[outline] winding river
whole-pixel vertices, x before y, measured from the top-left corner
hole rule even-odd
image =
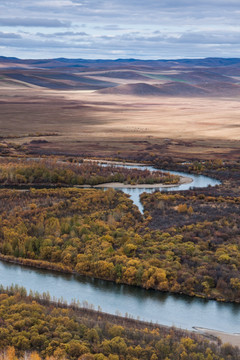
[[[160,171],[164,172],[168,172],[173,175],[177,175],[183,177],[189,177],[192,181],[176,186],[168,186],[149,188],[148,187],[144,188],[130,188],[122,187],[124,188],[119,187],[116,189],[120,190],[129,195],[133,202],[139,209],[142,214],[143,212],[143,206],[140,201],[140,196],[143,192],[152,193],[157,190],[162,191],[172,191],[177,190],[179,191],[188,190],[192,188],[204,188],[209,186],[213,186],[220,185],[221,181],[205,176],[201,175],[189,174],[182,172],[172,171],[168,171],[161,169]],[[110,162],[115,166],[120,167],[141,169],[144,170],[155,171],[159,170],[152,166],[142,165],[134,165],[122,164],[120,165],[116,163]],[[101,165],[105,166],[108,164],[103,164]]]
[[[5,286],[16,284],[23,286],[29,291],[30,289],[42,293],[48,291],[52,297],[61,298],[61,297],[70,303],[73,298],[81,302],[86,301],[90,304],[93,304],[96,309],[100,306],[102,311],[114,314],[117,312],[123,315],[127,313],[135,317],[144,320],[151,321],[170,326],[174,325],[178,327],[190,330],[194,326],[219,330],[231,333],[238,333],[240,329],[240,304],[221,303],[211,300],[205,300],[186,296],[163,293],[158,291],[141,289],[133,286],[121,285],[106,281],[89,278],[77,275],[69,275],[25,267],[18,265],[5,263],[0,261],[0,282]],[[177,186],[160,189],[165,191],[176,190],[184,190],[195,187],[215,186],[220,183],[218,181],[204,176],[190,175],[184,173],[174,172],[170,172],[182,176],[190,176],[194,181]],[[141,192],[154,192],[156,188],[136,188],[132,189],[122,188],[124,192],[129,194],[134,203],[143,211],[139,198]],[[139,168],[148,168],[150,171],[157,170],[150,166],[139,166]]]

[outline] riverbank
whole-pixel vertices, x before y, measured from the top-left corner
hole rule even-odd
[[[225,332],[219,331],[212,329],[210,329],[199,327],[194,326],[193,329],[195,330],[200,334],[205,336],[211,340],[218,338],[223,342],[221,343],[228,343],[232,345],[232,346],[236,346],[240,348],[240,333],[238,333],[230,334]]]
[[[112,165],[123,166],[142,166],[140,167],[146,166],[145,164],[141,163],[127,162],[115,161],[111,160],[91,159],[83,159],[83,162],[92,162],[102,164]]]
[[[41,269],[51,271],[59,272],[63,274],[76,274],[76,272],[68,267],[68,266],[58,263],[52,263],[47,261],[41,260],[22,258],[17,258],[13,256],[9,255],[5,255],[0,253],[0,261],[2,261],[13,264],[18,265],[29,267],[36,269]]]
[[[215,302],[207,302],[193,298],[198,296],[192,293],[192,299],[183,295],[187,288],[175,289],[170,285],[168,289],[162,286],[162,292],[144,289],[155,285],[155,283],[145,284],[143,288],[123,285],[123,284],[136,285],[136,280],[130,282],[128,275],[114,277],[115,269],[107,273],[104,266],[112,263],[116,264],[114,257],[111,253],[110,256],[105,256],[107,263],[103,263],[97,260],[85,262],[87,266],[92,270],[85,273],[86,277],[59,274],[37,271],[36,273],[31,270],[14,266],[10,277],[10,267],[6,265],[6,275],[2,272],[2,281],[6,280],[5,284],[20,283],[38,291],[48,291],[59,297],[75,294],[80,298],[84,297],[89,303],[99,304],[106,312],[114,313],[118,309],[122,314],[126,312],[134,315],[136,319],[138,316],[164,324],[187,328],[191,331],[192,326],[196,325],[206,328],[213,328],[228,332],[238,332],[239,323],[236,314],[235,307],[238,312],[239,307],[229,304],[220,305]],[[28,209],[28,219],[35,219],[36,213],[41,215],[44,203],[47,211],[51,211],[52,215],[61,219],[62,210],[65,216],[69,214],[76,214],[76,210],[84,217],[93,213],[89,228],[95,229],[96,211],[100,211],[98,216],[102,219],[102,210],[109,211],[109,197],[115,196],[110,215],[118,205],[123,202],[128,207],[122,208],[125,216],[123,221],[118,228],[124,227],[129,219],[141,219],[135,208],[131,209],[130,202],[118,192],[106,192],[94,190],[80,191],[81,195],[76,197],[78,191],[71,189],[58,190],[50,191],[52,199],[49,203],[48,192],[38,192],[14,199],[14,204],[21,206],[24,204],[24,211]],[[18,264],[58,271],[64,273],[75,273],[65,267],[66,261],[58,264],[49,263],[45,261],[28,259],[27,262],[25,258]],[[133,258],[139,258],[145,270],[150,266],[141,255],[146,253],[146,247],[150,248],[149,259],[152,260],[152,247],[144,240],[138,242],[138,252]],[[2,210],[7,222],[9,215],[8,207],[11,211],[15,207],[18,214],[20,209],[7,202],[3,192]],[[175,240],[174,249],[179,247],[181,255],[182,240],[173,234],[171,240]],[[158,232],[151,232],[151,240],[155,246],[159,246]],[[94,240],[91,245],[93,251],[103,252],[100,245]],[[168,248],[169,236],[164,234],[161,243]],[[211,179],[206,178],[206,182],[200,182],[200,186],[211,184]],[[136,189],[131,193],[147,192],[147,189]],[[73,238],[72,231],[73,223],[69,230],[68,239]],[[12,229],[15,218],[9,220],[9,229]],[[85,271],[83,266],[77,268],[79,274]],[[156,250],[156,254],[164,253],[160,247]],[[122,285],[110,282],[117,277],[117,281]],[[61,209],[64,200],[68,208]],[[99,277],[104,278],[109,282],[95,279]],[[205,293],[200,293],[199,297],[206,297]],[[153,197],[160,196],[160,193],[155,193]],[[10,258],[10,262],[14,264],[14,258]],[[179,293],[180,295],[173,295],[169,292]],[[64,234],[63,245],[67,238]],[[83,195],[89,192],[91,197]],[[89,237],[95,239],[95,233]],[[81,258],[80,265],[85,263]],[[58,212],[52,210],[52,205]],[[160,276],[165,273],[160,270]],[[49,287],[46,285],[49,277]],[[40,289],[36,288],[42,282]],[[46,203],[42,202],[46,196]],[[153,201],[153,208],[157,205]],[[49,219],[46,217],[46,226]],[[196,182],[195,176],[193,175],[194,182]],[[34,200],[35,206],[31,206]],[[72,269],[72,263],[68,264]],[[219,315],[215,314],[219,309]],[[100,210],[98,203],[102,206]],[[56,207],[59,202],[60,207]],[[17,276],[23,272],[22,276]],[[64,284],[60,284],[63,279]],[[191,301],[191,311],[189,306]],[[13,197],[9,196],[10,201]],[[164,289],[168,292],[163,293]],[[42,276],[42,280],[38,279]],[[120,249],[119,254],[122,254]]]
[[[0,252],[0,261],[8,263],[15,265],[19,265],[25,267],[33,268],[34,271],[40,269],[53,272],[59,273],[63,275],[67,274],[85,277],[89,279],[92,278],[96,280],[103,281],[114,284],[119,284],[129,286],[133,286],[140,289],[148,291],[155,291],[159,292],[163,294],[169,294],[182,296],[186,296],[190,299],[196,298],[197,299],[204,299],[209,301],[212,300],[221,303],[229,303],[238,304],[240,303],[230,301],[218,300],[217,298],[211,297],[206,298],[203,294],[199,294],[191,295],[189,293],[181,291],[177,292],[163,290],[159,290],[153,287],[151,288],[147,288],[143,286],[134,284],[130,284],[129,282],[125,281],[117,282],[114,280],[109,278],[96,275],[91,276],[85,272],[78,272],[72,268],[66,265],[59,263],[53,263],[48,261],[24,258],[19,257],[19,258],[15,257],[11,255],[5,255]]]
[[[25,288],[13,286],[7,289],[0,288],[0,297],[1,313],[4,319],[3,332],[5,336],[0,341],[0,349],[17,345],[16,351],[26,350],[26,343],[28,347],[28,351],[33,348],[42,354],[54,355],[61,354],[61,358],[67,358],[68,353],[72,354],[71,359],[93,359],[100,358],[113,359],[110,355],[114,352],[114,359],[161,359],[164,350],[164,358],[169,359],[185,358],[187,353],[189,359],[207,359],[210,352],[215,360],[230,359],[229,354],[235,354],[231,359],[239,359],[240,350],[229,346],[225,347],[220,345],[220,341],[210,341],[204,336],[196,332],[184,330],[132,319],[128,314],[124,316],[107,314],[100,310],[93,310],[90,304],[82,304],[74,302],[70,306],[65,303],[63,299],[52,299],[48,293],[33,293],[28,296]],[[19,329],[19,323],[24,324],[24,335]],[[18,324],[13,323],[13,317],[18,319]],[[32,323],[36,324],[32,333]],[[51,357],[53,359],[59,359],[59,356]],[[36,346],[36,340],[40,339]]]
[[[6,160],[2,158],[0,166],[1,173],[0,180],[0,187],[13,188],[35,187],[37,188],[68,187],[73,186],[80,187],[126,187],[130,188],[134,187],[145,188],[175,186],[188,182],[189,180],[162,170],[157,170],[153,168],[139,165],[130,165],[130,163],[126,166],[122,163],[111,163],[103,165],[103,162],[89,161],[85,161],[78,163],[73,163],[65,161],[55,161],[40,159],[37,163],[31,159],[24,160],[20,159]]]
[[[123,188],[128,189],[126,188],[132,189],[136,188],[141,189],[146,188],[150,189],[159,188],[178,187],[177,186],[185,184],[189,184],[193,182],[193,180],[191,177],[183,176],[179,176],[180,179],[178,183],[174,184],[165,184],[161,183],[149,184],[128,184],[117,182],[105,183],[96,185],[93,187],[100,188]],[[99,160],[83,159],[83,162],[92,162],[100,164],[113,165],[120,167],[118,166],[132,166],[130,167],[136,166],[140,167],[149,166],[141,163],[125,162],[118,161],[104,160]],[[161,170],[155,169],[155,171],[163,171]],[[168,171],[164,171],[165,174]]]
[[[240,348],[240,334],[233,334],[221,331],[194,326],[190,329],[184,329],[173,325],[171,326],[157,322],[147,321],[137,318],[126,312],[125,316],[117,310],[115,314],[106,312],[99,306],[97,311],[95,306],[87,301],[83,300],[82,303],[75,299],[74,299],[68,304],[62,296],[61,299],[52,299],[48,291],[42,294],[37,291],[35,296],[35,292],[22,287],[15,287],[13,283],[12,286],[7,288],[0,288],[0,293],[8,293],[12,296],[14,293],[25,294],[20,296],[30,297],[31,302],[34,299],[44,306],[48,305],[55,306],[66,309],[70,309],[76,312],[81,316],[87,316],[96,319],[104,318],[107,321],[122,326],[133,326],[138,329],[143,329],[150,328],[151,330],[158,329],[165,332],[175,331],[185,337],[190,337],[199,336],[208,340],[212,343],[220,344],[221,341],[223,344],[227,343]],[[24,292],[20,291],[24,288]],[[26,295],[30,292],[31,295]]]
[[[120,188],[133,189],[137,188],[140,189],[149,188],[147,189],[161,188],[176,187],[183,184],[188,184],[193,182],[193,179],[189,177],[185,177],[181,176],[179,182],[175,184],[164,184],[160,183],[152,184],[137,184],[131,185],[133,184],[127,184],[116,182],[99,184],[94,186],[96,188]]]

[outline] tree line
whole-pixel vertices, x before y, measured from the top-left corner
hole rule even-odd
[[[185,294],[226,301],[240,302],[239,247],[239,198],[204,198],[200,195],[163,194],[159,192],[152,194],[142,194],[142,200],[146,209],[144,218],[127,195],[115,190],[73,189],[62,188],[41,190],[31,189],[30,191],[0,190],[0,251],[2,259],[28,265],[69,272],[76,272],[80,274],[146,288]],[[217,217],[201,218],[202,214],[206,212],[206,205]]]
[[[156,183],[167,184],[175,184],[179,182],[179,176],[175,176],[168,173],[164,173],[160,171],[156,171],[150,172],[149,170],[141,169],[133,169],[122,167],[118,167],[111,165],[104,166],[100,165],[95,162],[72,162],[53,159],[37,159],[33,160],[29,159],[11,159],[5,158],[0,160],[0,185],[40,185],[66,185],[70,186],[77,185],[90,185],[92,186],[105,183],[117,182],[134,185],[137,184],[152,184]]]
[[[43,295],[26,294],[26,289],[15,287],[7,289],[0,287],[0,294],[0,360],[28,359],[33,360],[47,359],[52,360],[56,359],[103,360],[204,360],[239,360],[240,350],[227,344],[221,345],[220,340],[210,341],[199,335],[174,328],[170,328],[103,313],[99,311],[69,306],[60,301],[55,302]]]

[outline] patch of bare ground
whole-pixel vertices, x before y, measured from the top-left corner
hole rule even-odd
[[[236,346],[240,347],[240,335],[239,333],[235,334],[232,334],[220,331],[209,329],[198,327],[194,327],[194,329],[205,336],[210,339],[219,338],[221,339],[222,343],[228,343],[232,345],[232,346]]]

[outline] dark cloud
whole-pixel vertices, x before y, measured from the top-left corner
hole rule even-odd
[[[65,32],[58,32],[54,34],[57,36],[87,36],[89,35],[85,32],[76,32],[69,31]]]
[[[18,34],[14,33],[8,33],[0,32],[0,39],[19,39],[22,37]]]
[[[36,35],[45,38],[56,38],[60,36],[63,37],[84,37],[89,35],[85,32],[81,32],[65,31],[67,32],[63,32],[47,33],[36,33]]]
[[[95,26],[94,28],[98,30],[102,30],[113,31],[125,30],[124,28],[119,26],[120,25],[108,24],[110,25],[100,26]]]
[[[90,19],[98,19],[99,22],[103,22],[106,19],[117,19],[121,24],[129,20],[134,20],[133,26],[136,22],[142,24],[156,22],[169,21],[169,18],[181,20],[182,23],[192,19],[215,18],[220,19],[231,15],[229,22],[233,21],[234,12],[239,10],[239,0],[199,0],[195,2],[191,0],[130,0],[111,0],[88,0],[84,1],[72,0],[73,6],[68,7],[69,11],[73,9],[78,16],[83,16]]]
[[[0,18],[0,26],[5,26],[12,27],[10,26],[34,27],[44,27],[49,28],[54,27],[52,28],[65,27],[70,27],[71,25],[70,21],[61,21],[56,19],[52,19],[28,18],[20,18],[17,17],[13,18]]]
[[[176,37],[173,41],[175,42],[182,43],[188,44],[186,43],[204,44],[208,45],[215,44],[221,45],[225,44],[229,44],[230,45],[234,44],[238,45],[239,43],[240,36],[240,32],[224,33],[226,32],[217,32],[213,33],[209,32],[201,32],[203,33],[195,32],[187,32],[180,36],[180,38],[176,39]],[[171,41],[171,39],[168,40]]]
[[[12,39],[11,40],[7,39],[1,39],[0,37],[0,46],[6,46],[14,48],[18,48],[29,49],[35,48],[40,49],[38,48],[45,49],[43,48],[49,49],[58,48],[63,50],[63,51],[70,48],[74,48],[76,47],[76,43],[72,43],[54,40],[36,40],[22,39],[18,40]],[[85,44],[80,42],[77,44],[82,46],[80,47],[85,47]]]

